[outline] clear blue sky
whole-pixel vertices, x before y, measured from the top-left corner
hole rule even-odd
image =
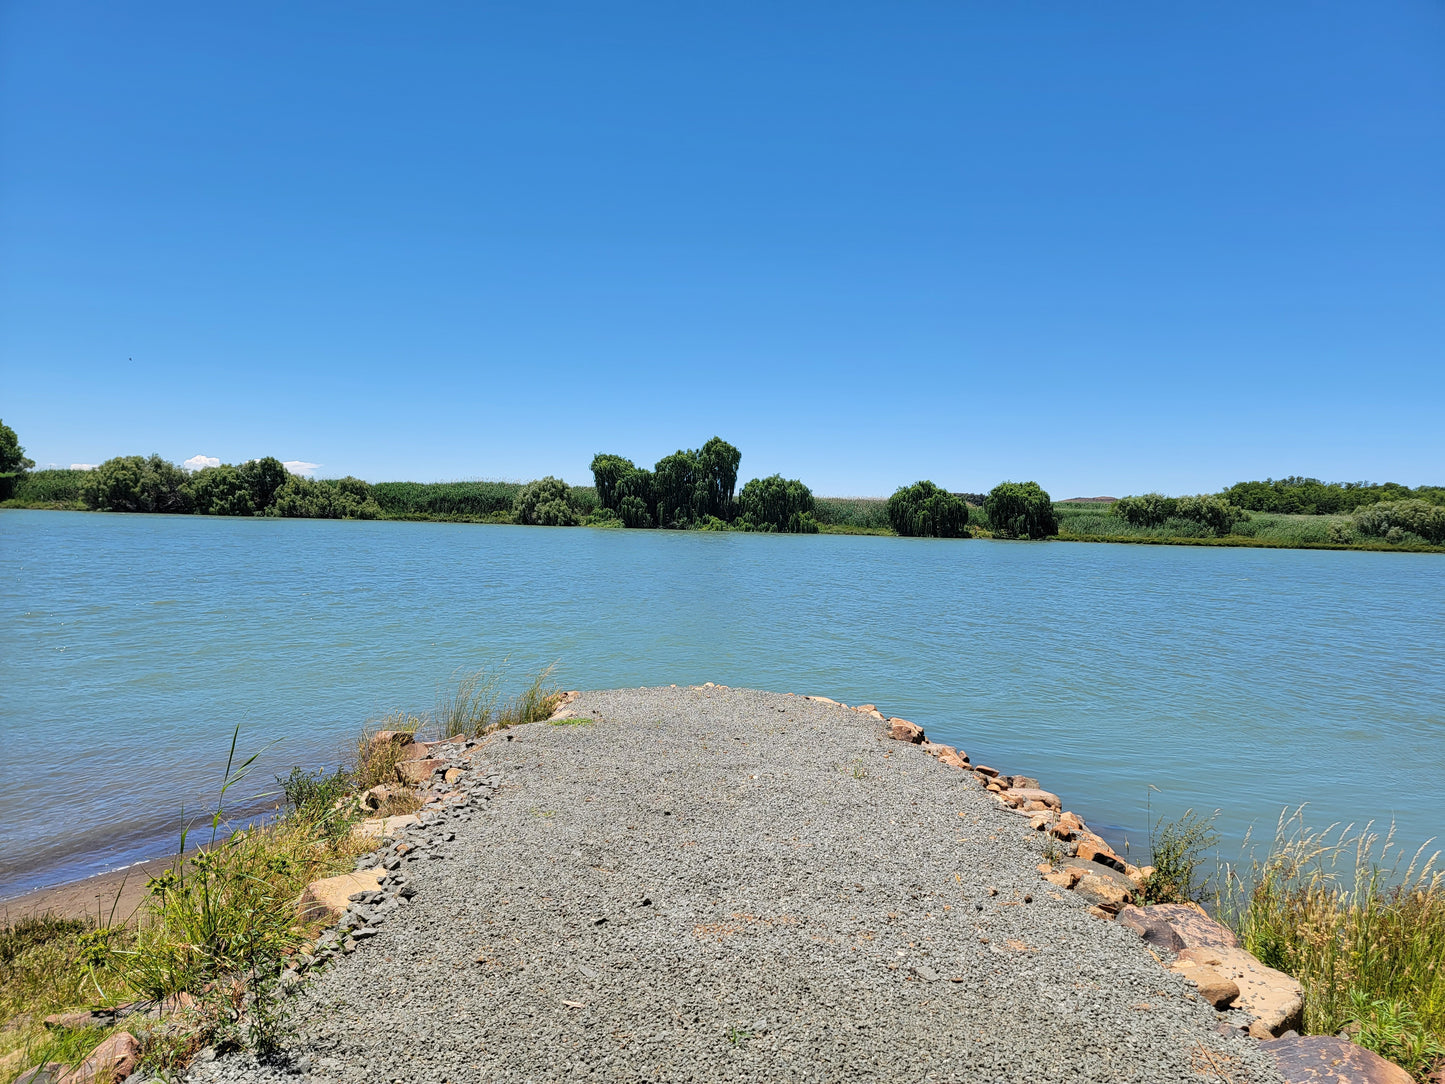
[[[1437,0],[1220,4],[898,3],[639,4],[108,3],[8,0],[0,8],[0,414],[39,462],[66,465],[135,452],[238,460],[268,454],[374,480],[560,476],[581,483],[597,449],[647,462],[718,433],[743,449],[743,478],[780,470],[827,494],[883,494],[923,476],[960,491],[1031,477],[1058,496],[1211,490],[1241,478],[1302,472],[1330,478],[1445,483],[1445,6]]]

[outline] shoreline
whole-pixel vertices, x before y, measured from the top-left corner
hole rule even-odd
[[[1413,543],[1393,544],[1382,540],[1365,543],[1342,543],[1309,541],[1289,542],[1245,536],[1199,537],[1172,536],[1160,537],[1063,533],[1038,540],[998,538],[988,535],[956,539],[923,539],[927,541],[954,541],[1047,542],[1257,549],[1342,551],[1414,554],[1445,554],[1445,546]],[[429,523],[481,526],[542,526],[515,523],[490,517],[428,516],[414,514],[384,515],[366,522]],[[894,538],[905,538],[888,528],[858,527],[843,525],[819,524],[818,535]],[[135,515],[139,513],[117,513],[79,507],[8,502],[0,502],[0,511],[35,511],[78,512],[105,515]],[[727,531],[702,531],[697,528],[674,532],[654,527],[659,533],[711,533],[766,534],[771,532]],[[579,524],[565,529],[627,530],[619,525]],[[172,515],[193,518],[196,513],[145,513],[151,515]],[[249,517],[206,516],[205,519],[266,518]]]

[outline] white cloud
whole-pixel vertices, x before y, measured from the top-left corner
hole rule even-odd
[[[98,465],[85,463],[71,463],[69,469],[74,470],[88,471],[97,469]]]
[[[309,476],[317,470],[320,464],[303,461],[286,461],[282,464],[289,472],[296,475]]]
[[[196,455],[186,460],[180,465],[188,471],[198,471],[207,467],[219,467],[221,463],[220,458],[201,455]]]

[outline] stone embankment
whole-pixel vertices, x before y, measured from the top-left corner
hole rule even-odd
[[[363,822],[378,847],[350,873],[311,885],[299,905],[330,924],[293,959],[283,978],[298,1026],[282,1065],[206,1053],[190,1071],[194,1084],[581,1080],[654,1081],[1198,1081],[1302,1084],[1344,1079],[1396,1083],[1395,1066],[1338,1039],[1299,1038],[1300,988],[1240,950],[1230,932],[1193,906],[1138,906],[1145,877],[1034,779],[971,763],[965,751],[927,741],[922,729],[865,705],[853,708],[825,699],[708,686],[571,694],[551,721],[475,740],[408,744],[397,783],[420,789],[427,802],[416,816]]]

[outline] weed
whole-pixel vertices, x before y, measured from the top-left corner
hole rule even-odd
[[[736,1046],[753,1037],[753,1033],[751,1031],[740,1029],[736,1027],[730,1027],[727,1033],[727,1038],[732,1045]]]
[[[483,735],[490,727],[498,697],[501,673],[482,668],[457,677],[455,690],[441,694],[435,717],[440,737],[446,738],[460,735],[474,737]]]
[[[590,726],[595,720],[583,717],[573,717],[547,721],[550,726]]]
[[[1407,861],[1393,841],[1393,829],[1382,838],[1368,823],[1363,829],[1334,825],[1318,833],[1305,827],[1302,808],[1281,816],[1274,842],[1264,858],[1251,854],[1248,876],[1228,868],[1218,908],[1240,936],[1241,945],[1269,965],[1296,977],[1305,993],[1305,1032],[1315,1035],[1348,1031],[1361,1043],[1422,1076],[1432,1060],[1445,1056],[1445,890],[1445,873],[1436,868],[1437,854],[1426,857],[1423,846]]]
[[[1198,869],[1203,864],[1205,852],[1218,844],[1219,836],[1213,827],[1218,811],[1207,818],[1200,817],[1190,808],[1178,819],[1166,822],[1162,817],[1150,823],[1150,844],[1152,871],[1140,889],[1146,903],[1179,903],[1196,901],[1206,886],[1198,882]]]
[[[402,740],[378,741],[377,735],[388,732],[403,736],[409,740],[421,728],[422,720],[404,713],[395,713],[384,718],[379,725],[365,726],[359,736],[351,778],[358,790],[396,782],[396,766],[399,761],[402,747],[406,742]]]
[[[555,709],[561,698],[561,692],[550,684],[555,664],[551,664],[538,673],[526,690],[503,706],[498,713],[490,729],[500,729],[545,720]]]
[[[867,778],[868,774],[861,758],[854,760],[851,773],[854,780],[862,780]]]

